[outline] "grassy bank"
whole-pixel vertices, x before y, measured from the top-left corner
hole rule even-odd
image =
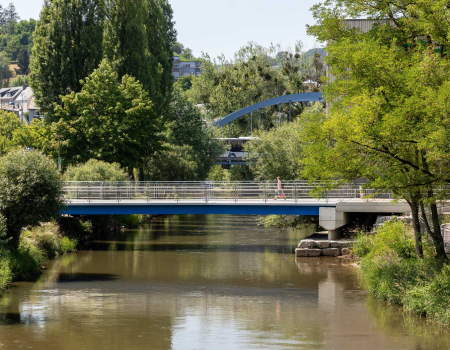
[[[23,232],[20,239],[20,244],[18,250],[13,250],[6,244],[0,245],[0,294],[4,292],[9,286],[12,281],[25,280],[35,280],[41,273],[43,264],[59,255],[67,253],[75,250],[77,242],[73,239],[63,236],[59,232],[59,227],[54,223],[47,223],[40,226],[28,229]]]
[[[450,324],[450,266],[441,264],[433,258],[433,249],[430,243],[424,242],[424,258],[418,258],[415,251],[412,228],[402,222],[395,221],[387,223],[377,231],[376,235],[360,234],[357,238],[354,248],[355,255],[361,257],[361,267],[363,282],[368,290],[376,297],[382,300],[402,305],[406,310],[444,324]]]

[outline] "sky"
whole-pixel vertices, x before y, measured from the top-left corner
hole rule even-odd
[[[213,58],[223,53],[227,58],[232,58],[234,53],[241,47],[252,41],[264,46],[268,46],[272,43],[279,44],[284,48],[293,48],[297,40],[303,41],[306,50],[322,46],[313,38],[306,35],[306,24],[313,24],[314,21],[309,9],[320,0],[170,0],[174,13],[175,27],[178,33],[178,41],[193,50],[195,56],[201,56],[202,52],[208,53]],[[44,0],[0,0],[0,4],[4,6],[13,1],[21,19],[38,18]]]

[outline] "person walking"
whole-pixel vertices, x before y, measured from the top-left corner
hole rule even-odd
[[[286,195],[284,193],[283,187],[284,187],[281,181],[280,177],[277,177],[277,187],[275,199],[276,201],[279,198],[284,198],[285,201],[286,199]]]

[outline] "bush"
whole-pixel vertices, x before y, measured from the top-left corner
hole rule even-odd
[[[44,257],[44,260],[48,258],[52,259],[59,254],[63,254],[72,251],[74,251],[77,243],[76,240],[70,239],[61,235],[59,232],[59,227],[54,223],[46,223],[24,231],[22,235],[23,236],[22,243],[27,242],[27,246],[37,247]]]
[[[64,177],[66,181],[128,181],[129,179],[128,174],[121,168],[120,164],[116,163],[109,163],[101,161],[95,159],[91,159],[84,164],[69,167],[66,171]]]
[[[375,235],[358,234],[354,249],[355,255],[362,257],[361,268],[363,280],[368,290],[379,299],[403,305],[406,310],[431,318],[439,322],[450,324],[450,267],[446,265],[442,267],[433,257],[434,253],[430,242],[424,241],[424,258],[418,258],[415,252],[412,229],[406,223],[393,221],[387,223],[380,228]]]
[[[14,150],[0,158],[0,212],[6,219],[7,235],[13,247],[17,248],[19,245],[19,240],[22,228],[31,225],[37,225],[43,221],[49,221],[58,215],[64,207],[63,186],[62,182],[57,172],[55,163],[48,157],[38,151],[34,151]]]
[[[362,232],[359,232],[356,237],[356,240],[353,246],[353,251],[354,255],[361,258],[365,256],[372,250],[373,246],[372,241],[370,236]]]

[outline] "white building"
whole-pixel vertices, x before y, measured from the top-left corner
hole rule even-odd
[[[29,124],[34,118],[39,117],[40,108],[36,106],[33,92],[31,88],[26,86],[21,87],[16,87],[4,88],[0,89],[0,109],[3,110],[16,113],[20,117],[22,117],[22,111],[23,113],[23,119],[25,123]]]
[[[179,79],[180,77],[192,75],[199,76],[200,74],[200,63],[202,62],[195,61],[185,62],[181,61],[180,57],[176,56],[174,58],[172,70],[172,74],[174,77],[175,81]]]

